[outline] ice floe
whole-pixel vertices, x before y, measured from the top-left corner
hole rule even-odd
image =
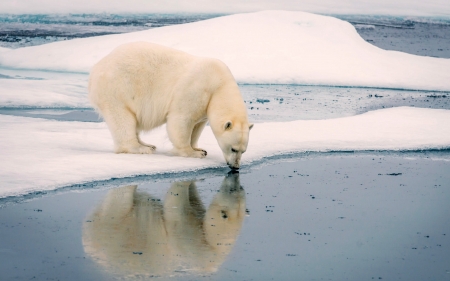
[[[239,83],[258,84],[290,84],[348,86],[450,91],[450,59],[417,56],[400,52],[383,50],[368,43],[359,36],[353,26],[347,22],[331,17],[295,11],[264,11],[262,12],[230,15],[192,23],[170,26],[123,34],[102,36],[57,42],[38,46],[22,48],[0,52],[0,66],[7,67],[87,73],[97,61],[119,45],[134,41],[149,41],[182,50],[192,54],[219,58],[227,64]]]
[[[0,197],[19,195],[35,191],[53,190],[61,187],[79,183],[140,175],[187,171],[226,166],[221,152],[209,127],[206,127],[198,144],[209,152],[205,159],[181,158],[167,155],[171,148],[164,127],[143,136],[144,140],[159,147],[157,153],[148,155],[114,154],[112,150],[112,139],[104,123],[65,122],[31,118],[0,115],[0,154],[3,160],[0,164]],[[430,109],[406,107],[398,107],[368,112],[364,114],[348,117],[324,120],[303,120],[287,122],[259,123],[251,131],[249,147],[243,158],[243,166],[270,156],[290,153],[316,151],[411,150],[450,148],[450,110]]]

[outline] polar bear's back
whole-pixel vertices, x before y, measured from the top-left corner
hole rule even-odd
[[[186,53],[154,44],[143,42],[136,42],[120,46],[102,59],[92,68],[89,83],[89,92],[95,95],[110,95],[119,94],[123,97],[127,94],[132,94],[135,99],[138,95],[142,95],[149,91],[153,92],[159,88],[164,88],[165,93],[169,90],[167,86],[171,84],[187,69],[189,64],[196,58]]]

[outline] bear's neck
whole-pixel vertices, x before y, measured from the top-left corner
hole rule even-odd
[[[229,121],[243,123],[248,123],[247,110],[237,84],[232,84],[223,86],[212,94],[207,111],[207,115],[210,125],[214,132],[220,131],[225,123]]]

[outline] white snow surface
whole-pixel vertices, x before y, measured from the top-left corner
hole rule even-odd
[[[73,79],[44,79],[40,80],[28,79],[1,79],[0,82],[1,91],[0,98],[0,106],[10,108],[62,108],[66,107],[75,108],[92,108],[92,105],[88,102],[87,94],[86,79],[82,81],[73,81]]]
[[[136,41],[147,41],[179,49],[195,55],[219,58],[226,63],[239,83],[256,84],[288,84],[348,86],[450,91],[450,59],[418,56],[395,51],[386,51],[369,44],[358,35],[354,27],[347,22],[331,17],[296,11],[265,11],[253,13],[231,15],[187,24],[169,26],[130,33],[95,37],[56,42],[44,45],[8,50],[0,52],[0,65],[6,67],[87,73],[96,62],[121,44]]]
[[[53,190],[65,186],[99,180],[172,172],[191,171],[214,167],[225,167],[225,161],[210,128],[206,127],[199,141],[199,146],[208,151],[208,156],[203,159],[183,158],[169,155],[170,145],[164,126],[143,136],[144,141],[158,146],[157,153],[150,155],[115,154],[112,150],[112,140],[105,123],[64,122],[22,117],[0,115],[0,154],[3,160],[0,164],[0,197],[20,195],[35,191]],[[323,152],[328,151],[399,150],[410,150],[450,148],[450,110],[398,107],[373,111],[356,116],[325,120],[318,120],[265,123],[256,124],[251,132],[248,150],[243,156],[243,166],[270,156],[307,151]]]

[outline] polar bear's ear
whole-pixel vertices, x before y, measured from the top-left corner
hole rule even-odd
[[[224,126],[224,130],[230,130],[232,127],[232,122],[231,121],[227,121]]]
[[[254,124],[249,124],[249,130],[251,130],[253,128]]]

